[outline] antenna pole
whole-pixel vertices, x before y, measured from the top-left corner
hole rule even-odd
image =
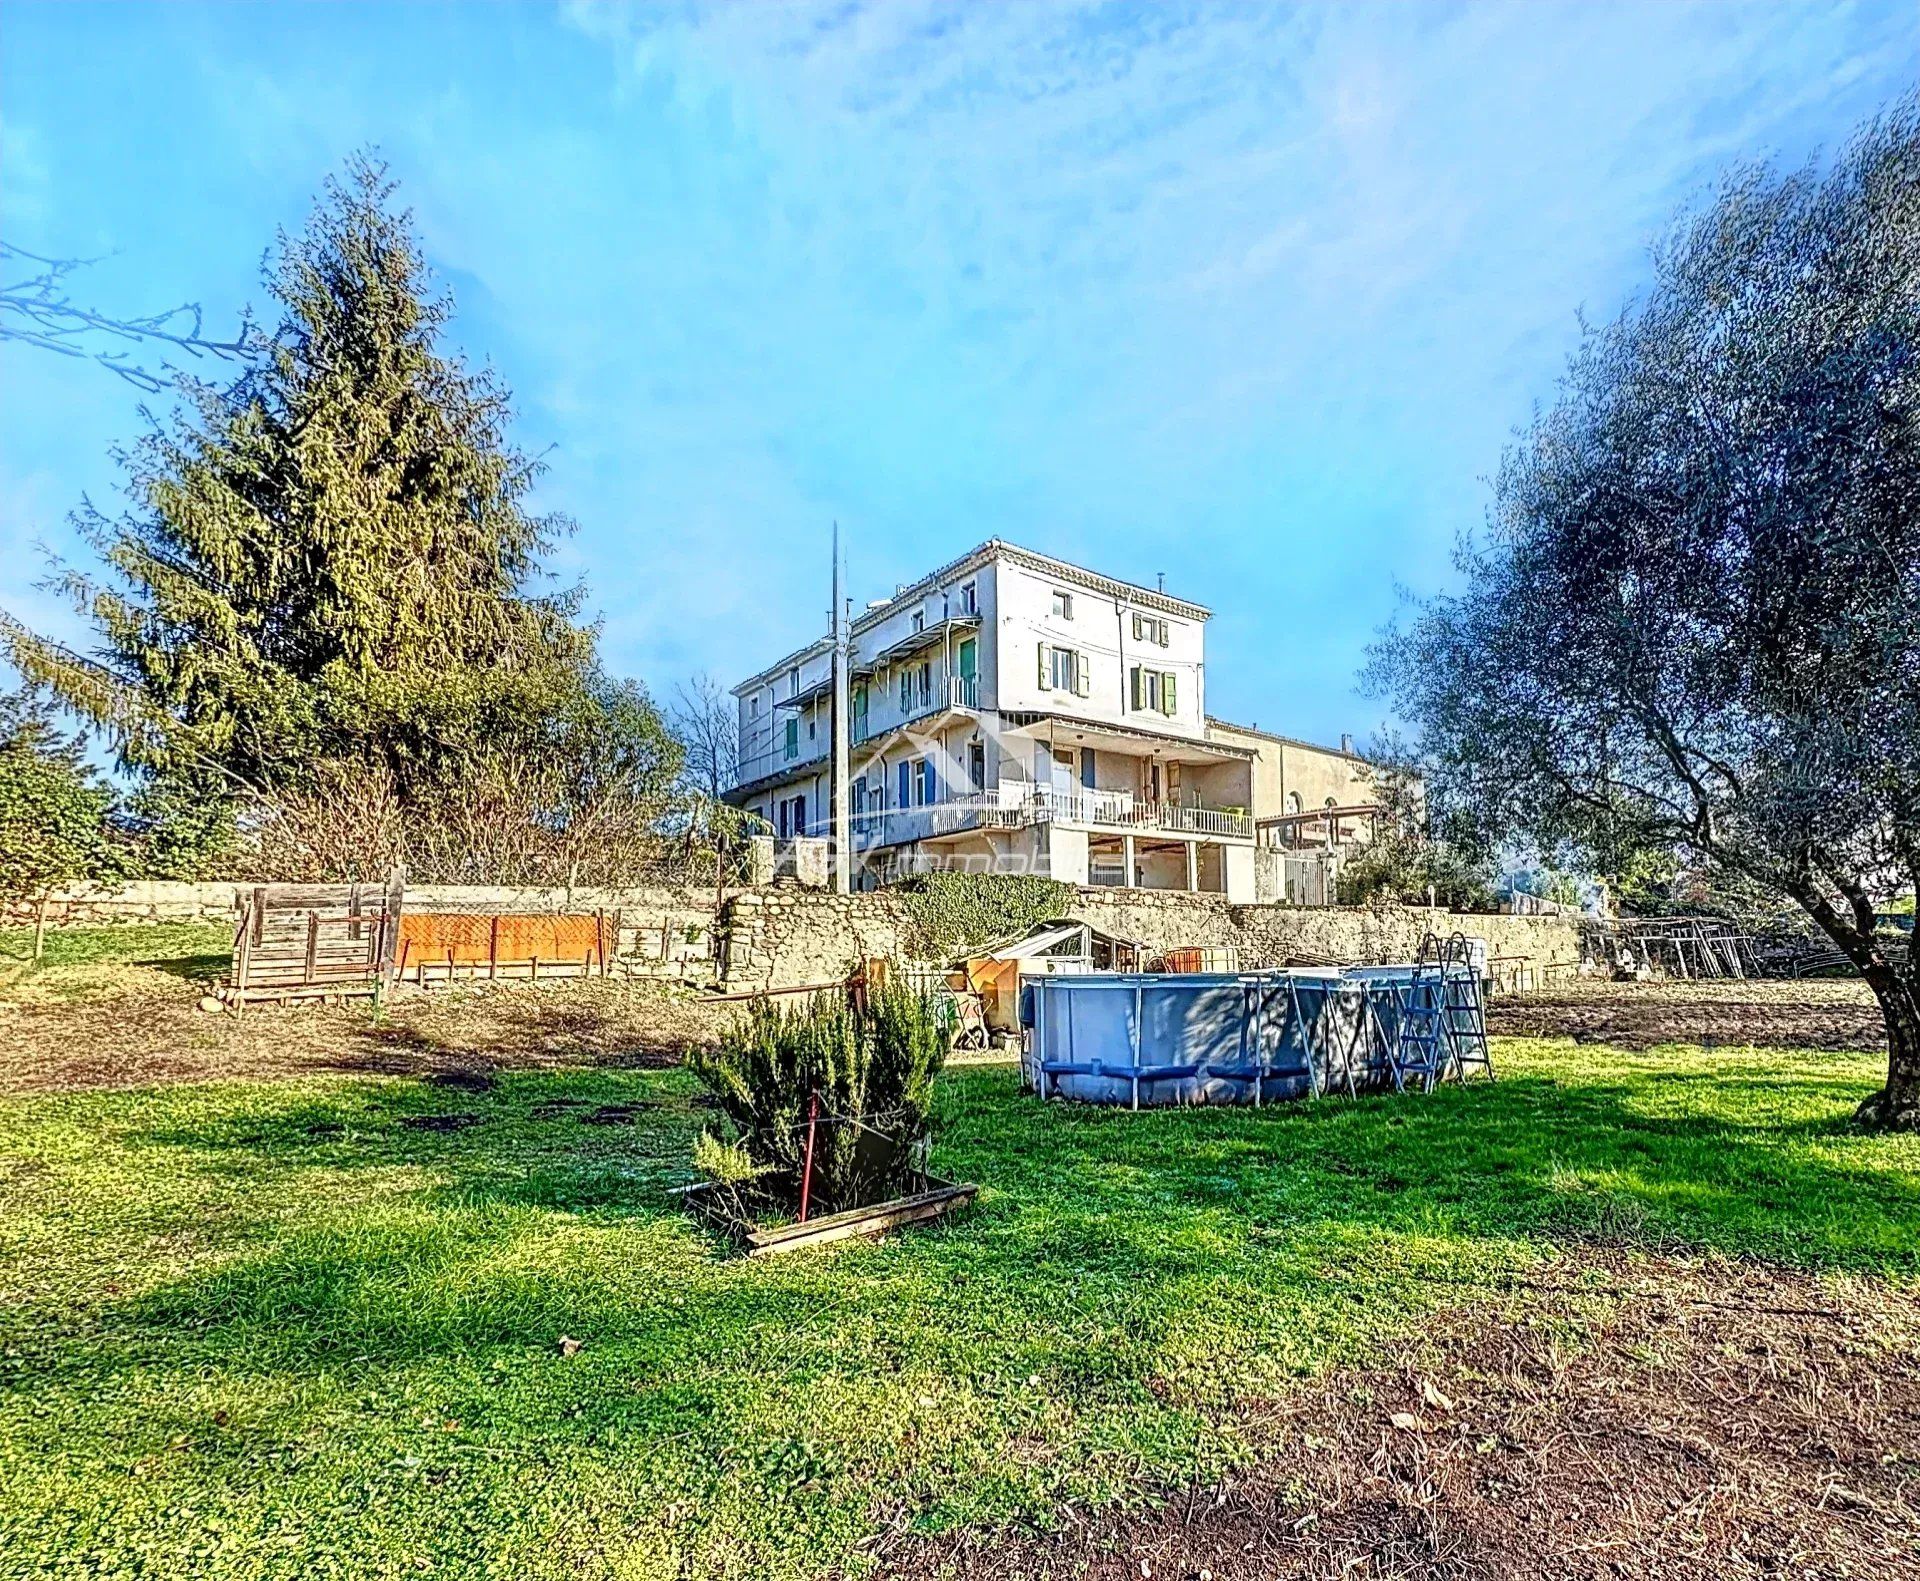
[[[833,757],[831,775],[831,805],[834,890],[838,895],[850,893],[849,760],[849,625],[843,603],[840,539],[837,521],[833,525],[832,614],[832,715]]]

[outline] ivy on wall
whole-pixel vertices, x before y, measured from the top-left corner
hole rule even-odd
[[[912,959],[947,960],[1066,914],[1076,895],[1074,885],[1041,876],[935,872],[911,876],[893,887],[902,904],[908,925],[901,944]]]

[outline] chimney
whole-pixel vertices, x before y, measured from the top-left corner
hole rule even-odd
[[[1351,756],[1355,754],[1354,738],[1351,733],[1342,733],[1340,740],[1341,751],[1345,754]]]

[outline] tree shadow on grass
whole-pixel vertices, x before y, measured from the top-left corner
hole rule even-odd
[[[372,1020],[353,1031],[354,1052],[343,1052],[315,1066],[348,1074],[419,1076],[461,1071],[492,1073],[515,1068],[536,1069],[586,1065],[609,1068],[668,1069],[681,1065],[690,1040],[685,1034],[640,1030],[610,1015],[598,1004],[543,1003],[485,1003],[483,1015],[473,1015],[452,1026],[417,1020]]]
[[[186,956],[134,959],[131,964],[161,972],[192,982],[215,983],[226,977],[232,966],[231,954],[203,954]]]

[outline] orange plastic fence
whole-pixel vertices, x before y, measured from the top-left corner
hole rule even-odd
[[[594,914],[453,914],[403,912],[400,927],[401,971],[424,961],[429,965],[521,962],[537,959],[546,962],[597,960],[605,954],[607,926]]]

